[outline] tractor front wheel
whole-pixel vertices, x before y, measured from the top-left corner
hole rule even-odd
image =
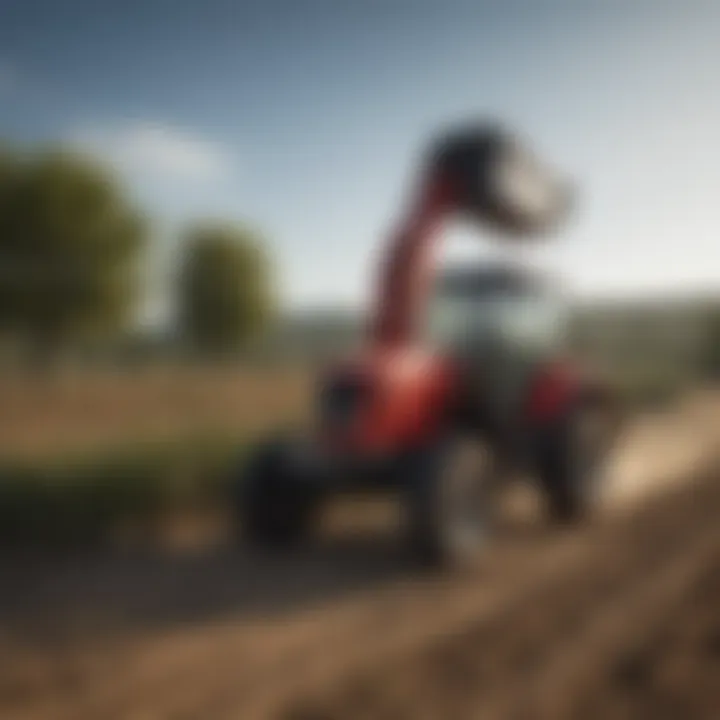
[[[456,436],[446,439],[432,447],[416,453],[408,464],[405,480],[405,499],[410,550],[416,560],[428,567],[459,567],[471,564],[482,550],[491,531],[495,507],[494,497],[497,480],[497,464],[490,445],[473,437]]]
[[[280,440],[263,444],[254,451],[239,478],[234,501],[236,536],[249,546],[257,548],[286,548],[300,543],[308,538],[313,528],[319,503],[317,492],[307,481],[297,464],[292,441]]]

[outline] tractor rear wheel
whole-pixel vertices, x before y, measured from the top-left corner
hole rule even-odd
[[[276,440],[258,447],[252,454],[240,475],[234,501],[236,537],[252,547],[261,548],[286,548],[300,543],[308,538],[312,531],[319,503],[318,494],[303,476],[296,462],[293,441]]]
[[[471,565],[482,551],[492,528],[495,506],[495,491],[497,480],[497,464],[490,445],[473,437],[458,436],[447,439],[433,447],[417,453],[410,461],[405,481],[405,504],[409,545],[413,557],[426,567],[455,567]]]
[[[609,416],[603,407],[592,404],[585,405],[581,404],[570,412],[549,434],[541,451],[540,466],[540,477],[551,518],[557,522],[570,523],[580,521],[591,514],[598,502],[602,487],[604,470],[613,444],[614,434]]]

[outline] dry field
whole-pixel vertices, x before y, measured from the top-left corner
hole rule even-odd
[[[307,400],[309,374],[301,370],[224,367],[167,367],[139,369],[79,371],[46,377],[13,373],[0,374],[0,457],[9,455],[26,457],[129,445],[139,441],[170,439],[198,434],[251,435],[301,412]]]
[[[603,514],[585,527],[564,531],[547,527],[529,495],[509,504],[504,527],[475,572],[443,578],[414,575],[399,551],[392,528],[378,513],[374,532],[360,533],[356,526],[333,527],[314,548],[283,558],[256,558],[221,544],[175,554],[134,554],[47,559],[26,557],[0,566],[0,716],[5,720],[216,720],[364,718],[462,719],[467,718],[673,718],[714,720],[720,707],[720,528],[716,522],[720,511],[720,400],[699,396],[671,414],[641,419],[626,439],[613,469]]]

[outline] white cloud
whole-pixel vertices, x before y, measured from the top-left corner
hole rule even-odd
[[[218,180],[228,176],[232,170],[231,154],[220,145],[165,123],[143,121],[113,125],[89,125],[77,129],[68,136],[69,144],[98,155],[129,175],[155,178],[165,180],[198,181],[209,181]]]

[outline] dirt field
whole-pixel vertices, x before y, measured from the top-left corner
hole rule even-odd
[[[290,720],[337,718],[717,718],[720,700],[720,465],[707,450],[719,446],[718,403],[691,402],[682,416],[650,419],[634,430],[616,464],[604,513],[589,526],[569,531],[547,528],[529,496],[517,495],[494,544],[475,571],[456,577],[421,577],[410,570],[382,513],[358,513],[361,520],[378,525],[372,533],[355,533],[351,520],[341,520],[342,533],[290,558],[259,559],[216,547],[173,555],[15,559],[0,566],[0,716],[5,720],[125,720],[286,718]]]
[[[11,455],[32,457],[129,445],[140,440],[170,439],[204,433],[236,433],[241,437],[252,435],[298,414],[305,407],[310,375],[301,369],[265,368],[156,366],[137,368],[69,371],[54,375],[0,373],[0,458]]]

